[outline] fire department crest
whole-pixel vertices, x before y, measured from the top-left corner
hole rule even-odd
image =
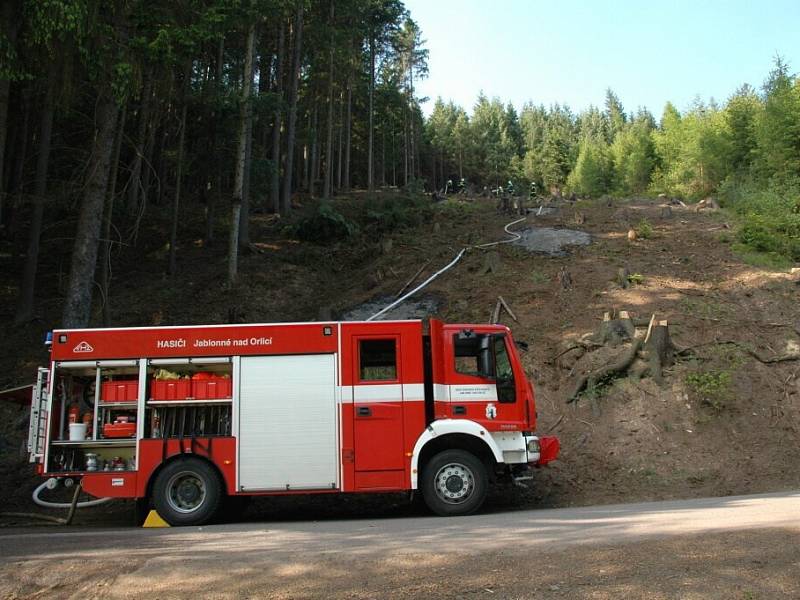
[[[82,341],[78,344],[77,344],[73,350],[74,353],[89,353],[94,351],[94,349],[87,341]]]
[[[497,415],[496,405],[490,403],[488,404],[487,404],[485,413],[487,419],[495,419]]]

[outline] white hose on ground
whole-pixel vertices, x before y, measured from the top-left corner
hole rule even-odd
[[[33,501],[38,505],[47,508],[65,508],[69,509],[71,506],[71,502],[51,502],[40,499],[39,496],[42,490],[48,487],[50,480],[47,480],[36,488],[33,493],[32,496]],[[76,508],[84,508],[96,506],[109,502],[112,498],[108,497],[87,501],[77,503]]]
[[[474,248],[486,248],[501,244],[510,243],[521,239],[521,235],[517,233],[509,231],[509,227],[526,220],[526,216],[509,223],[504,227],[504,231],[512,237],[508,239],[466,247],[460,250],[454,259],[447,265],[433,274],[426,280],[416,287],[368,318],[367,321],[371,321],[384,314],[410,297],[425,287],[442,274],[457,264],[468,250]]]

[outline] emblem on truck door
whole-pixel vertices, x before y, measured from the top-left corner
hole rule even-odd
[[[497,415],[496,405],[490,403],[488,404],[487,404],[485,413],[487,419],[495,419]]]

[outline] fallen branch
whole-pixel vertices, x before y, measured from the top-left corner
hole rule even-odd
[[[412,283],[416,280],[426,267],[430,264],[431,260],[429,258],[415,273],[401,289],[396,295],[396,298],[401,296]]]
[[[501,308],[502,305],[499,299],[497,301],[490,320],[491,324],[496,324],[498,321]]]
[[[498,300],[502,305],[502,306],[515,322],[519,322],[517,318],[506,302],[503,298],[502,296],[498,296]]]
[[[563,421],[564,417],[563,413],[556,422],[556,423],[549,427],[546,431],[546,433],[549,433],[555,430],[558,425]]]

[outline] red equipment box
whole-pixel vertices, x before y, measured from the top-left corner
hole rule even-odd
[[[109,403],[122,402],[135,402],[138,398],[138,379],[134,378],[127,378],[103,382],[101,385],[101,401]]]
[[[156,401],[179,400],[185,400],[191,395],[192,389],[192,382],[188,379],[178,379],[176,380],[153,380],[151,383],[151,399]]]
[[[103,425],[103,438],[125,438],[134,437],[136,433],[136,423],[125,422],[127,423],[107,423]]]
[[[216,377],[211,377],[200,379],[194,379],[191,381],[192,387],[192,397],[198,400],[221,399],[227,399],[232,397],[232,381],[230,378]]]

